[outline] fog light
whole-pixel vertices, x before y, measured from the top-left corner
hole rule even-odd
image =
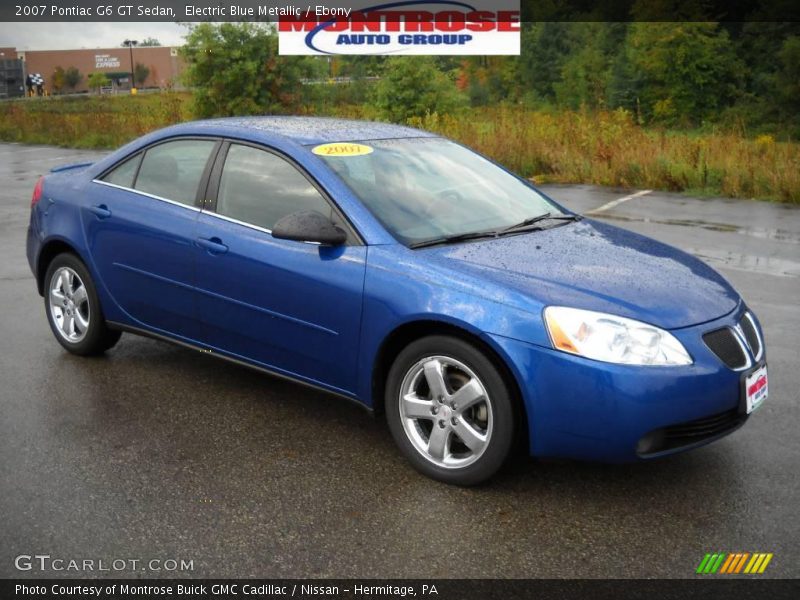
[[[637,455],[644,455],[656,452],[663,447],[664,439],[664,434],[663,430],[655,430],[642,437],[637,444],[636,451]]]

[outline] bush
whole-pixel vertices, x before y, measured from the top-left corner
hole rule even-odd
[[[422,117],[430,113],[450,114],[462,107],[466,106],[467,100],[459,91],[450,77],[438,69],[433,58],[425,56],[394,57],[386,61],[381,78],[376,89],[375,103],[380,115],[390,121],[403,123],[413,117]]]
[[[89,75],[87,82],[89,88],[93,90],[98,90],[103,87],[111,85],[111,81],[104,73],[100,72],[94,72]]]

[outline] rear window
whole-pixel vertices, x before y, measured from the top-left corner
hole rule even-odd
[[[216,142],[212,140],[177,140],[152,147],[146,151],[135,182],[134,189],[163,198],[188,205],[194,205],[199,185],[205,168]]]
[[[139,153],[123,162],[105,175],[101,180],[105,182],[123,187],[132,188],[135,175],[142,157],[142,153]]]

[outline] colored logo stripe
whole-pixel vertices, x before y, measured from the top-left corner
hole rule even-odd
[[[742,569],[746,561],[750,555],[749,553],[742,553],[737,564],[732,572],[737,573],[739,573]]]
[[[767,565],[771,561],[773,554],[771,553],[761,553],[757,554],[754,554],[752,559],[743,572],[751,574],[763,573]]]
[[[697,574],[700,574],[705,573],[705,568],[707,565],[710,559],[711,555],[707,553],[702,560],[696,571]]]
[[[737,556],[736,554],[729,554],[727,558],[720,569],[720,573],[727,573],[731,572],[730,569],[735,560]]]
[[[748,574],[760,574],[764,572],[767,566],[773,557],[773,553],[706,553],[696,571],[697,574],[737,574],[741,573]]]
[[[712,554],[706,554],[704,558],[701,562],[697,570],[697,573],[708,574],[716,573],[726,555],[725,553],[716,553]]]

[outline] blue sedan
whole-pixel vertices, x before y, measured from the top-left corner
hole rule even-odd
[[[692,256],[651,239],[574,214],[520,178],[462,145],[421,130],[379,123],[296,117],[257,117],[190,122],[145,135],[98,162],[58,168],[36,182],[26,249],[55,339],[72,354],[93,355],[111,349],[124,331],[164,339],[327,391],[385,415],[393,438],[413,466],[428,476],[457,485],[477,484],[495,474],[518,444],[532,455],[611,461],[645,460],[704,445],[739,428],[768,395],[763,333],[755,315],[722,276]]]

